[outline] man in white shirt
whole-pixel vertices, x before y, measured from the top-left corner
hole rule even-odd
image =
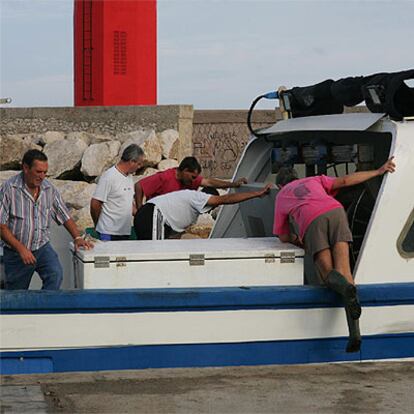
[[[234,204],[258,197],[268,194],[272,185],[269,184],[259,191],[243,192],[220,195],[211,195],[204,191],[188,190],[182,190],[173,192],[158,196],[153,198],[137,211],[134,221],[134,227],[138,240],[160,240],[168,237],[174,233],[181,233],[189,226],[195,222],[200,214],[205,213],[218,206],[224,204]]]
[[[131,175],[143,166],[144,156],[143,150],[137,144],[130,144],[123,152],[120,160],[117,164],[106,171],[100,178],[90,204],[90,212],[97,231],[101,240],[129,240],[131,231],[131,223],[133,214],[134,184]]]

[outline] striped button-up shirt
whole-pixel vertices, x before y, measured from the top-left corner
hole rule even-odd
[[[61,196],[56,188],[46,179],[42,181],[38,198],[34,200],[23,180],[23,172],[6,181],[0,188],[0,223],[6,225],[10,230],[15,238],[32,251],[37,250],[49,241],[50,236],[49,229],[52,217],[56,223],[61,224],[65,223],[70,217],[68,210]]]

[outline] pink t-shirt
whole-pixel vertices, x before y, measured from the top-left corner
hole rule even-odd
[[[344,206],[333,197],[338,192],[331,189],[336,178],[322,175],[321,176],[309,177],[293,181],[282,188],[276,196],[275,203],[275,210],[273,232],[275,235],[290,234],[289,221],[289,215],[291,215],[299,227],[299,236],[303,238],[307,228],[315,218],[327,212]]]
[[[147,201],[152,198],[161,195],[180,190],[189,189],[197,190],[200,185],[203,178],[201,175],[197,176],[189,186],[184,186],[176,177],[176,168],[171,168],[140,180],[140,184]]]

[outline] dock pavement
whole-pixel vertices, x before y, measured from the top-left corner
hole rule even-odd
[[[255,413],[307,413],[331,413],[340,414],[357,413],[394,414],[414,412],[414,360],[393,362],[377,362],[299,365],[291,365],[209,368],[173,369],[151,369],[130,371],[71,373],[1,376],[1,414],[86,413],[192,413]]]

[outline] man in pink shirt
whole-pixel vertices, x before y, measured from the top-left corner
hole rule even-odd
[[[242,184],[248,182],[244,177],[234,182],[226,181],[214,178],[205,178],[200,175],[202,168],[195,157],[185,157],[177,168],[171,168],[142,179],[135,184],[135,199],[137,210],[142,206],[144,195],[147,201],[154,197],[175,191],[187,189],[197,190],[199,186],[218,188],[231,188],[238,187]]]
[[[281,168],[276,178],[276,183],[280,189],[275,201],[274,232],[282,242],[289,242],[304,247],[306,252],[313,257],[314,264],[326,285],[341,295],[344,299],[350,333],[350,337],[347,347],[347,352],[359,352],[361,340],[358,321],[361,313],[361,309],[350,266],[349,255],[349,244],[352,240],[352,234],[350,230],[344,208],[334,197],[340,188],[356,185],[364,182],[374,177],[396,171],[392,156],[383,166],[376,170],[356,172],[342,177],[317,176],[298,179],[296,172],[293,168]],[[298,235],[290,229],[290,219],[298,226]]]

